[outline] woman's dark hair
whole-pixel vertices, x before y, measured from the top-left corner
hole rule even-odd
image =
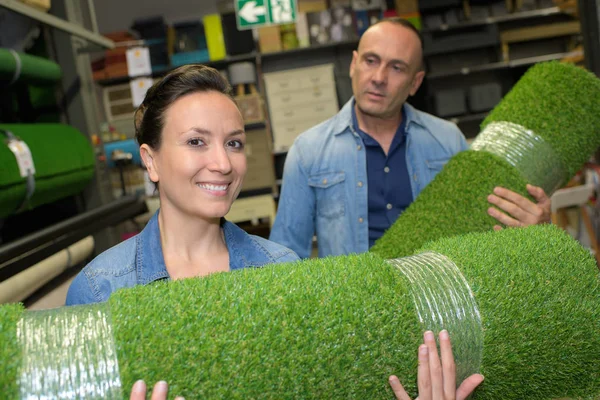
[[[147,92],[143,102],[137,109],[134,115],[135,137],[139,145],[146,144],[157,150],[161,144],[161,133],[163,129],[165,113],[169,106],[182,97],[190,93],[214,91],[224,94],[233,100],[232,88],[227,81],[216,69],[198,64],[190,64],[178,68],[172,71],[150,88]]]

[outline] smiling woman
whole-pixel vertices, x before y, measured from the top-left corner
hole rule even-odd
[[[67,296],[67,305],[103,302],[117,289],[164,280],[201,276],[249,267],[259,267],[265,264],[296,260],[297,256],[293,251],[262,238],[248,234],[224,218],[240,191],[247,167],[244,149],[245,136],[243,119],[233,99],[230,84],[214,69],[200,65],[186,65],[171,72],[149,89],[143,102],[135,114],[136,138],[140,146],[140,154],[152,181],[158,186],[161,207],[140,234],[102,253],[83,269],[73,282]]]

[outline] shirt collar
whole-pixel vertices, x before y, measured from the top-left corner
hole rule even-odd
[[[351,132],[353,125],[354,101],[354,97],[352,97],[342,108],[334,118],[333,121],[333,132],[335,135]],[[416,111],[414,107],[407,103],[404,103],[403,108],[405,124],[405,130],[408,134],[411,125],[416,124],[425,127],[420,115]]]
[[[159,209],[136,238],[136,263],[138,284],[146,284],[163,279],[170,279],[164,260],[162,249],[158,219]],[[274,258],[248,234],[236,225],[223,219],[221,223],[230,260],[229,265],[232,271],[238,269],[255,266],[260,266],[275,262]]]

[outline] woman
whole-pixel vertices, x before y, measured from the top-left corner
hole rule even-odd
[[[294,261],[299,258],[293,251],[262,238],[248,234],[223,218],[240,192],[246,168],[244,121],[232,96],[231,87],[216,69],[198,65],[187,65],[174,70],[148,90],[144,101],[135,114],[136,139],[140,145],[140,153],[151,180],[157,185],[161,208],[151,219],[141,233],[99,255],[79,273],[70,286],[66,301],[67,305],[103,302],[117,289],[167,279],[180,279],[275,263]]]

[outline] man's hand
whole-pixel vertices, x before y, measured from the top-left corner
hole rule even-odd
[[[488,202],[499,208],[500,210],[493,207],[488,208],[488,214],[493,217],[506,226],[517,227],[521,227],[550,222],[551,218],[551,201],[542,188],[527,184],[527,191],[538,202],[535,203],[517,193],[501,187],[494,188],[493,194],[488,196]],[[500,225],[495,225],[493,229],[498,230],[502,229]]]
[[[479,374],[474,374],[470,376],[463,381],[458,389],[456,387],[456,368],[450,341],[447,331],[443,330],[439,335],[440,342],[441,362],[439,357],[433,332],[429,331],[425,332],[424,337],[424,343],[419,348],[418,360],[419,360],[417,382],[419,394],[417,400],[465,400],[485,378]],[[397,400],[410,400],[409,396],[401,384],[396,376],[390,376],[389,381]]]
[[[139,380],[133,384],[132,391],[131,390],[130,400],[146,400],[146,385],[143,380]],[[151,400],[167,400],[168,388],[168,384],[164,381],[160,381],[155,384],[152,393]],[[176,400],[184,400],[184,397],[176,397]]]

